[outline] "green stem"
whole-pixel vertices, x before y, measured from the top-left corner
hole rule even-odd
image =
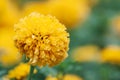
[[[30,70],[29,77],[28,75],[28,80],[32,80],[32,77],[35,66],[32,66],[31,64]]]
[[[22,62],[26,63],[29,62],[29,58],[26,58],[26,55],[24,53],[22,57]]]

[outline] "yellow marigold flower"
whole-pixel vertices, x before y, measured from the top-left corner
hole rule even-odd
[[[29,73],[30,69],[30,65],[25,63],[22,63],[20,64],[12,70],[11,69],[8,73],[8,76],[7,77],[11,79],[14,78],[18,80],[22,80],[22,79],[26,78],[26,77]]]
[[[90,12],[90,6],[88,6],[88,2],[87,4],[86,0],[49,0],[51,1],[38,2],[40,3],[36,2],[28,3],[25,7],[23,11],[23,14],[26,15],[34,11],[36,11],[43,14],[49,14],[56,17],[58,19],[59,19],[60,22],[64,24],[68,27],[72,27],[80,22],[83,22],[87,17]]]
[[[19,62],[20,61],[20,57],[17,53],[17,50],[14,45],[13,38],[12,39],[13,35],[14,30],[13,32],[11,28],[7,29],[9,28],[1,28],[0,31],[0,64],[1,62],[4,66],[13,65]]]
[[[66,31],[66,30],[65,26],[60,23],[59,22],[56,18],[48,15],[49,16],[45,16],[35,12],[34,12],[19,21],[20,22],[15,25],[15,33],[16,31],[15,40],[15,44],[21,54],[26,54],[26,55],[30,60],[30,64],[35,65],[44,66],[46,65],[53,66],[59,63],[64,60],[67,56],[68,47],[69,43],[69,37],[68,39],[69,34]]]
[[[70,74],[66,74],[63,78],[63,80],[83,80],[83,79],[76,75]]]
[[[85,62],[88,61],[86,62],[91,61],[99,60],[99,53],[98,55],[99,51],[99,48],[97,46],[91,45],[86,45],[88,46],[83,46],[76,48],[73,52],[72,56],[73,60],[80,62]]]
[[[119,64],[120,62],[120,47],[116,46],[110,46],[106,47],[106,48],[102,50],[102,53],[101,56],[102,54],[101,58],[103,62],[117,63]]]

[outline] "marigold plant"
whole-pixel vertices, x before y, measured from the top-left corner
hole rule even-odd
[[[56,18],[49,15],[46,16],[35,12],[34,12],[19,21],[15,26],[15,34],[16,32],[14,39],[15,44],[21,54],[25,54],[28,59],[29,57],[29,63],[33,65],[45,66],[46,65],[53,66],[59,63],[65,59],[66,58],[68,54],[67,54],[69,43],[69,35],[66,31],[66,27],[60,23],[59,22]]]

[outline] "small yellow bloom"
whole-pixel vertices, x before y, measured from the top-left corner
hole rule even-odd
[[[11,69],[8,73],[8,76],[7,77],[11,79],[14,78],[18,80],[22,80],[22,79],[26,78],[29,73],[30,69],[30,65],[25,63],[22,63],[20,64],[12,70]]]
[[[118,16],[114,17],[114,19],[112,21],[112,23],[113,29],[119,33],[120,33],[120,16]]]
[[[36,11],[43,14],[49,14],[56,17],[60,22],[64,24],[68,27],[72,27],[79,23],[79,22],[81,23],[86,19],[90,12],[90,8],[92,8],[88,5],[87,1],[88,2],[87,0],[51,0],[47,1],[41,2],[36,2],[28,3],[25,7],[23,11],[23,14],[26,15],[34,11]]]
[[[75,61],[82,62],[94,61],[99,59],[99,53],[98,55],[99,51],[99,48],[97,46],[91,45],[86,45],[88,46],[83,46],[76,48],[73,52],[72,57]]]
[[[47,79],[44,80],[84,80],[82,78],[76,75],[71,74],[67,74],[61,77],[61,78],[49,76],[45,78]]]
[[[119,64],[120,62],[120,47],[116,46],[110,46],[106,47],[106,48],[102,50],[102,54],[101,58],[103,62],[115,63]]]
[[[44,80],[59,80],[55,77],[49,76]]]
[[[49,66],[53,66],[59,63],[64,60],[67,56],[67,54],[69,43],[69,35],[66,31],[66,30],[65,26],[60,23],[59,22],[56,18],[48,15],[49,16],[45,16],[35,12],[34,12],[19,21],[20,22],[15,25],[15,33],[16,31],[15,40],[15,44],[21,54],[26,54],[26,55],[30,60],[30,64],[42,66],[49,65]]]
[[[64,74],[63,80],[83,80],[83,79],[76,75],[70,74],[66,74],[65,76]]]

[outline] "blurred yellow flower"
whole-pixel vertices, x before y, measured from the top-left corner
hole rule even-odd
[[[82,46],[75,49],[72,54],[72,57],[74,61],[82,62],[86,62],[91,61],[99,60],[99,48],[96,46],[92,45],[88,45],[86,46]]]
[[[118,31],[116,32],[120,33],[120,16],[116,16],[112,21],[112,26],[114,27],[115,31]]]
[[[71,74],[67,74],[61,77],[63,78],[59,79],[58,77],[54,77],[50,76],[46,77],[46,79],[44,80],[84,80],[82,78],[76,75]]]
[[[65,26],[60,23],[59,22],[56,18],[48,15],[46,16],[40,14],[35,12],[34,12],[19,21],[20,22],[15,25],[15,30],[16,34],[15,37],[15,41],[14,39],[17,48],[18,48],[20,53],[22,54],[26,54],[27,57],[30,58],[30,64],[35,65],[44,66],[46,65],[53,66],[59,63],[64,60],[67,56],[69,54],[67,54],[69,43],[69,35],[66,31],[66,30]]]
[[[85,0],[87,1],[89,6],[93,6],[98,4],[97,3],[100,1],[98,0]]]
[[[25,5],[22,13],[22,16],[24,16],[28,15],[32,12],[38,12],[42,14],[46,14],[44,15],[49,14],[50,14],[51,10],[50,11],[49,1],[40,2],[36,1],[38,2],[30,2]]]
[[[19,65],[12,70],[9,71],[7,77],[11,79],[15,79],[14,78],[18,80],[22,80],[27,77],[27,76],[29,73],[30,69],[30,65],[29,65],[25,63],[20,63]]]
[[[46,79],[44,80],[59,80],[55,77],[50,76],[46,77]]]
[[[13,65],[20,61],[20,58],[17,53],[17,50],[14,46],[14,42],[12,38],[13,37],[13,33],[12,29],[8,28],[1,28],[0,31],[0,61],[4,66]]]
[[[51,14],[56,16],[56,18],[57,18],[64,24],[69,27],[73,27],[74,26],[79,22],[81,22],[85,20],[88,15],[90,11],[90,9],[87,3],[86,4],[86,0],[55,0],[57,1],[52,1],[54,2],[50,5],[52,10]]]
[[[87,0],[50,0],[48,1],[40,2],[36,2],[28,3],[25,7],[23,11],[23,14],[26,15],[34,11],[36,11],[43,14],[49,14],[56,17],[58,19],[59,19],[60,22],[64,24],[68,27],[72,27],[79,23],[79,22],[83,22],[87,17],[90,12],[90,6],[88,4]]]
[[[1,27],[6,26],[4,27],[9,26],[7,27],[12,26],[13,26],[13,25],[19,18],[20,17],[18,9],[14,6],[10,0],[1,0],[0,3],[0,26],[3,26]]]
[[[102,54],[101,58],[103,62],[117,63],[119,64],[120,62],[120,47],[118,46],[110,46],[106,47],[106,48],[102,50],[102,53],[101,56]]]
[[[83,80],[83,79],[76,75],[70,74],[66,74],[65,76],[64,74],[63,80]]]
[[[7,76],[3,76],[2,79],[3,80],[10,80]]]

